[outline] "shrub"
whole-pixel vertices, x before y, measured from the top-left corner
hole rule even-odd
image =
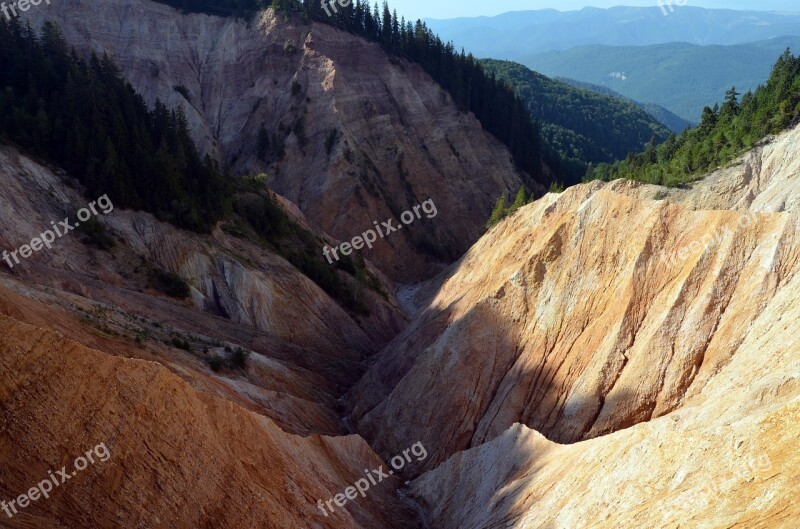
[[[175,336],[171,338],[170,344],[174,347],[187,351],[191,351],[191,346],[187,340],[183,338]]]
[[[502,220],[508,213],[505,195],[504,194],[499,197],[497,201],[494,209],[491,214],[490,218],[487,223],[487,228],[491,228]]]
[[[234,203],[234,211],[248,222],[258,234],[264,238],[266,242],[270,242],[274,244],[277,240],[290,234],[290,221],[271,194],[244,193],[238,196]]]
[[[293,80],[291,87],[291,93],[294,97],[295,96],[299,95],[302,91],[302,86],[297,80]]]
[[[270,143],[269,142],[269,135],[263,123],[262,123],[259,129],[256,144],[256,150],[257,158],[261,161],[266,161],[267,156]]]
[[[80,224],[77,229],[84,236],[80,239],[83,243],[95,246],[100,249],[107,251],[115,247],[115,241],[106,228],[96,217],[91,217],[89,220]]]
[[[224,365],[223,359],[216,355],[212,356],[207,359],[209,366],[214,372],[219,372]]]
[[[245,350],[238,346],[231,357],[231,366],[241,369],[246,369],[247,360],[250,356],[250,352]]]
[[[157,290],[171,297],[178,299],[184,299],[190,296],[190,287],[179,275],[159,269],[151,269],[148,282],[148,286]]]
[[[525,187],[521,186],[509,210],[509,214],[514,212],[518,209],[523,206],[527,203],[527,197]]]
[[[175,85],[174,84],[173,89],[178,92],[189,102],[191,102],[191,98],[189,94],[189,90],[183,85]]]

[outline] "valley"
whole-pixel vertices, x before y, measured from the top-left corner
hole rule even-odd
[[[0,262],[0,500],[14,511],[0,511],[0,526],[16,529],[163,528],[366,529],[797,528],[800,418],[800,307],[800,58],[786,52],[751,99],[731,101],[680,137],[633,101],[547,77],[510,61],[469,59],[448,48],[413,57],[397,50],[438,45],[421,23],[398,45],[391,15],[363,18],[364,3],[340,4],[325,22],[321,6],[277,0],[270,8],[247,0],[222,1],[206,8],[192,1],[68,0],[24,15],[36,33],[0,20],[0,75],[0,250],[11,252],[35,240],[59,220],[80,218],[82,226],[10,267]],[[108,453],[39,498],[37,483],[101,445]],[[486,228],[498,197],[515,203]],[[436,78],[449,71],[458,78],[446,87]],[[697,165],[681,178],[683,155]],[[523,32],[530,17],[508,17]],[[547,11],[536,14],[557,23],[562,14]],[[356,30],[344,14],[361,13]],[[732,34],[750,26],[736,18]],[[97,205],[90,221],[78,213]],[[695,159],[702,148],[718,157]],[[373,37],[361,35],[379,20]]]

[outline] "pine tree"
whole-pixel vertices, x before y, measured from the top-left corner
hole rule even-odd
[[[387,49],[392,50],[392,24],[391,13],[387,1],[384,0],[382,8],[381,40],[382,43]]]
[[[396,9],[392,12],[391,23],[391,41],[392,51],[395,51],[399,48],[401,39],[398,17]]]
[[[259,128],[256,144],[256,150],[257,158],[261,161],[266,161],[267,150],[269,146],[269,136],[267,131],[263,123],[262,123]]]
[[[373,7],[372,16],[374,27],[374,34],[369,36],[370,39],[375,40],[380,40],[382,34],[381,17],[378,5],[376,0]]]
[[[646,163],[652,164],[656,163],[657,159],[657,143],[656,138],[657,137],[653,136],[648,143],[643,154],[643,157]]]
[[[487,223],[487,228],[491,228],[502,220],[508,213],[506,200],[505,195],[501,195],[498,199],[495,206]]]
[[[513,213],[523,206],[527,203],[526,196],[526,191],[524,186],[521,186],[517,194],[513,203],[508,211],[509,214]]]
[[[734,86],[726,92],[724,101],[721,112],[724,116],[728,117],[732,114],[737,114],[739,110],[739,106],[738,99],[739,94]]]
[[[586,168],[586,172],[583,176],[583,183],[594,181],[599,175],[600,177],[599,172],[595,169],[594,164],[589,164]]]

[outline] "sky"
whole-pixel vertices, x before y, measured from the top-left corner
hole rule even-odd
[[[656,0],[590,0],[588,4],[586,0],[389,0],[389,5],[407,18],[452,18],[468,16],[491,16],[510,11],[554,8],[562,11],[580,9],[588,5],[596,7],[612,7],[618,5],[656,6]],[[711,8],[722,8],[742,10],[764,10],[800,12],[797,0],[731,0],[686,0],[686,5]]]

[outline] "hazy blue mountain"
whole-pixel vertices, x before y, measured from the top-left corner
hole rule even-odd
[[[602,94],[589,90],[575,87],[561,81],[549,78],[514,62],[489,59],[480,60],[486,70],[494,74],[500,80],[510,82],[522,98],[531,114],[541,126],[543,142],[547,151],[557,153],[561,161],[550,158],[547,162],[562,175],[566,176],[565,183],[571,183],[570,178],[578,180],[585,174],[587,164],[607,163],[623,159],[629,154],[639,152],[654,138],[658,142],[665,140],[670,134],[670,130],[645,111],[626,99]]]
[[[565,77],[559,77],[555,79],[575,87],[593,91],[602,94],[621,99],[634,104],[648,113],[672,131],[679,134],[684,131],[687,127],[691,127],[697,124],[679,117],[662,106],[654,103],[643,103],[624,96],[610,88]]]
[[[690,6],[673,6],[672,12],[667,8],[654,7],[619,7],[604,9],[587,7],[579,11],[542,10],[511,12],[492,17],[459,18],[444,20],[427,19],[428,25],[446,41],[451,39],[459,50],[462,46],[477,56],[518,60],[522,55],[557,50],[564,50],[583,45],[637,46],[681,42],[703,45],[726,45],[747,43],[785,35],[800,35],[800,14],[699,8]]]
[[[800,50],[800,37],[782,37],[749,44],[730,46],[701,46],[685,43],[678,43],[636,47],[585,46],[563,51],[557,51],[526,56],[519,61],[531,68],[551,77],[566,77],[607,87],[636,101],[659,104],[684,119],[698,123],[704,107],[722,101],[726,90],[735,85],[740,92],[751,90],[768,79],[772,66],[785,49]]]

